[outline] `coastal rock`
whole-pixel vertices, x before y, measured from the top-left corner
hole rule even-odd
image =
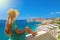
[[[57,40],[57,39],[53,37],[53,36],[48,33],[44,33],[46,34],[40,35],[31,39],[32,40]]]

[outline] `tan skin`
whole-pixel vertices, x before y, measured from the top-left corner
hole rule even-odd
[[[9,14],[8,16],[8,20],[6,22],[5,33],[8,35],[12,34],[11,33],[12,25],[12,21],[15,20],[16,16],[15,11],[10,11],[9,13],[15,13],[11,15]],[[36,32],[32,32],[29,28],[25,28],[25,29],[21,31],[17,28],[16,28],[15,32],[17,33],[15,34],[23,34],[21,33],[26,32],[32,34],[34,37],[36,34]],[[9,17],[11,20],[9,24]]]
[[[25,28],[25,32],[32,34],[34,37],[36,34],[36,32],[32,32],[29,28]]]

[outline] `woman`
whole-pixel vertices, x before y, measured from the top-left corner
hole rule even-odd
[[[8,36],[10,40],[26,40],[26,34],[29,33],[31,33],[34,37],[36,34],[36,32],[32,32],[29,28],[25,28],[24,30],[20,30],[17,28],[16,19],[17,15],[18,17],[18,12],[19,11],[15,10],[12,9],[8,11],[8,17],[6,23],[5,32],[7,36]]]

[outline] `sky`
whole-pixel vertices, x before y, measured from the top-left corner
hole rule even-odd
[[[22,19],[26,20],[25,19],[38,18],[56,18],[60,17],[60,0],[0,0],[0,20],[6,20],[7,16],[7,11],[10,9],[18,10],[19,14],[17,18],[17,20],[22,20],[20,19],[24,20]]]

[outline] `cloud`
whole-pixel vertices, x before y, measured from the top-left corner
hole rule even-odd
[[[60,12],[56,12],[56,14],[60,14]]]
[[[60,14],[60,12],[52,12],[49,14],[53,15],[56,14]]]

